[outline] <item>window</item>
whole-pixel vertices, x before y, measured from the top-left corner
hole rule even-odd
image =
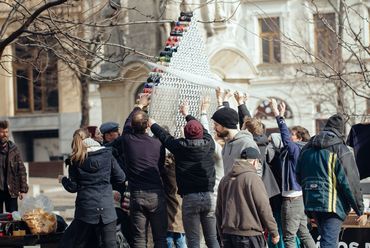
[[[338,48],[338,41],[336,31],[336,22],[334,13],[330,13],[326,14],[314,14],[315,32],[315,52],[317,57],[326,61],[330,59],[335,60],[335,56],[337,52]]]
[[[265,18],[259,19],[260,29],[260,35],[262,42],[262,57],[263,63],[281,63],[281,54],[280,33],[280,29],[279,16],[274,18]]]
[[[270,101],[268,100],[263,100],[259,102],[259,104],[256,110],[255,109],[255,113],[254,117],[261,119],[275,118],[274,114],[270,106]],[[268,97],[268,99],[273,98],[275,98],[277,102],[277,104],[284,102],[286,106],[285,115],[283,116],[287,119],[292,119],[293,117],[293,113],[289,105],[284,101],[278,98],[272,97]]]
[[[34,46],[25,39],[22,39],[14,45],[15,54],[14,69],[15,75],[14,79],[15,85],[15,107],[17,113],[24,112],[58,112],[58,80],[57,75],[58,71],[57,66],[57,59],[52,53]]]

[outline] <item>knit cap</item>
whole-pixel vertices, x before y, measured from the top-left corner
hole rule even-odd
[[[233,109],[228,107],[224,107],[224,108],[219,109],[213,114],[212,119],[216,122],[222,126],[226,128],[233,129],[237,129],[237,125],[239,120],[238,115],[238,113]]]
[[[203,137],[203,127],[201,123],[199,121],[195,120],[190,120],[186,125],[184,128],[184,132],[185,138],[190,139],[202,139]]]
[[[101,145],[96,141],[91,138],[87,138],[83,140],[84,145],[88,148],[93,147],[100,147]]]

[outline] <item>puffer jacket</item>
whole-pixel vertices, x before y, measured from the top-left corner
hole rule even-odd
[[[110,223],[117,219],[117,216],[114,207],[112,188],[111,183],[123,183],[125,179],[125,175],[123,171],[119,166],[112,154],[111,148],[99,148],[99,150],[88,152],[88,156],[82,164],[75,160],[69,167],[69,178],[65,177],[62,180],[62,185],[68,192],[73,193],[77,192],[75,214],[75,218],[89,224],[97,224],[101,221],[105,224]]]
[[[358,216],[364,214],[364,206],[362,200],[362,193],[360,187],[359,175],[353,154],[345,144],[343,140],[334,133],[329,131],[322,131],[311,139],[307,145],[303,148],[297,164],[297,178],[302,187],[305,209],[308,216],[312,217],[312,212],[321,212],[336,213],[340,218],[344,220],[352,207]]]
[[[6,168],[7,173],[6,177],[8,189],[9,193],[12,198],[17,198],[20,193],[27,193],[28,191],[27,178],[26,169],[22,160],[19,149],[17,147],[12,141],[8,141],[8,154],[7,165],[0,164],[0,168]],[[2,169],[0,171],[0,190],[2,191],[6,190],[4,188],[5,183],[4,182],[4,170]],[[1,150],[0,152],[0,156],[7,156]]]
[[[184,195],[192,193],[205,192],[213,192],[215,184],[215,169],[214,158],[215,144],[211,135],[203,128],[203,139],[192,139],[181,138],[177,139],[170,134],[157,124],[154,124],[150,127],[152,132],[175,157],[176,165],[176,179],[178,188],[178,192],[180,195]],[[186,121],[195,120],[191,115],[186,116]]]
[[[223,148],[222,152],[224,168],[224,172],[225,176],[228,172],[230,172],[234,163],[235,159],[239,159],[241,154],[242,150],[248,147],[252,147],[258,150],[260,150],[259,149],[250,132],[246,130],[243,130],[238,132],[232,140],[226,142]]]

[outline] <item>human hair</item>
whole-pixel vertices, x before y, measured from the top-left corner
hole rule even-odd
[[[137,111],[133,116],[131,123],[132,128],[134,133],[143,134],[145,133],[148,126],[149,117],[147,113],[143,111]]]
[[[245,117],[244,120],[243,126],[251,133],[254,135],[263,135],[264,133],[264,124],[259,119],[250,117]]]
[[[295,126],[291,128],[291,131],[295,131],[297,138],[303,140],[301,141],[305,142],[309,141],[310,137],[309,131],[305,128],[301,126]]]
[[[1,120],[0,123],[0,128],[3,129],[8,129],[9,125],[9,122],[6,120]]]
[[[80,128],[75,131],[73,135],[73,138],[71,146],[72,149],[71,158],[72,161],[78,161],[80,165],[81,164],[83,163],[87,156],[87,147],[84,145],[83,140],[90,137],[90,135],[87,129],[83,128]]]

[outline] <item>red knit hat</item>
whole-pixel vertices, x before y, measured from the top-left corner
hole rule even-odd
[[[185,138],[190,139],[202,139],[203,137],[203,127],[201,123],[199,121],[195,120],[190,120],[186,125],[184,128],[184,130]]]

